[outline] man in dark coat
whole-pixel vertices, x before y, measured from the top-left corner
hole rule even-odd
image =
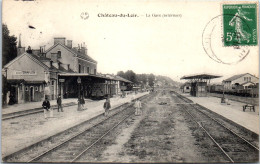
[[[57,99],[58,113],[60,108],[62,113],[63,111],[62,104],[62,100],[60,94]]]
[[[107,98],[105,102],[103,107],[105,110],[105,111],[104,115],[107,116],[108,116],[109,112],[109,110],[111,107],[110,103],[110,99],[108,95]]]
[[[49,102],[47,97],[46,97],[42,105],[42,106],[44,109],[44,116],[46,120],[47,118],[47,112],[49,111],[50,107],[50,102]]]

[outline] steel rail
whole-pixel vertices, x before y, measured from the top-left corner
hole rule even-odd
[[[217,120],[206,113],[200,110],[193,104],[188,104],[191,106],[196,109],[196,110],[200,112],[206,116],[210,118],[223,127],[239,138],[241,139],[249,145],[259,151],[259,148],[251,143],[243,137],[238,134],[229,128],[227,127],[222,123]],[[184,101],[185,101],[182,95],[179,95],[180,98]],[[196,103],[195,103],[195,104],[199,105]]]
[[[55,146],[51,148],[40,154],[32,159],[31,159],[25,163],[30,163],[35,161],[47,154],[53,151],[61,146],[65,144],[71,140],[79,136],[92,128],[93,128],[104,122],[110,118],[116,115],[121,112],[126,110],[128,108],[133,106],[133,104],[132,104],[129,106],[125,107],[125,109],[119,111],[110,116],[109,116],[103,120],[102,120],[88,128],[78,133],[77,133],[71,137],[62,142]],[[148,97],[151,95],[145,95],[143,96],[136,99],[143,99]]]
[[[70,161],[71,163],[74,162],[80,157],[87,151],[91,148],[103,138],[107,135],[114,129],[119,125],[125,120],[134,114],[134,112],[131,113],[115,125],[100,137],[98,139],[85,149],[79,154],[71,161]]]
[[[201,127],[204,131],[217,146],[218,146],[222,153],[224,153],[227,158],[233,163],[234,163],[234,161],[227,153],[219,144],[210,134],[200,123],[196,121],[194,116],[183,107],[183,108],[185,111],[187,113],[191,116],[192,120],[200,126],[198,127]]]
[[[188,104],[190,105],[198,111],[202,113],[210,118],[216,122],[223,127],[228,130],[233,134],[240,138],[241,139],[254,148],[259,151],[259,148],[255,146],[244,138],[229,128],[227,127],[222,123],[218,121],[214,118],[202,111],[197,108],[198,107],[192,106],[195,104]]]
[[[102,120],[90,127],[78,133],[77,133],[71,137],[67,139],[59,144],[47,150],[39,155],[28,161],[26,162],[29,163],[35,161],[45,155],[53,151],[61,146],[65,144],[71,140],[79,136],[92,128],[96,127],[97,126],[107,120],[113,116],[114,116],[119,113],[125,110],[124,108],[124,110],[116,112],[116,113],[108,117],[103,120]]]

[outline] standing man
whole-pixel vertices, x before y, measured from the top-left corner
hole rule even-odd
[[[109,112],[110,107],[111,108],[109,96],[107,96],[107,98],[105,102],[103,108],[104,106],[105,111],[104,115],[107,116],[108,116]]]
[[[138,98],[135,102],[134,106],[135,108],[135,115],[140,115],[141,113],[141,107],[142,107],[141,103],[139,99]]]
[[[47,119],[47,112],[49,111],[50,107],[50,101],[49,103],[47,96],[43,102],[42,106],[44,109],[44,118]]]
[[[60,108],[62,113],[63,111],[62,104],[62,100],[60,94],[57,99],[58,113]]]

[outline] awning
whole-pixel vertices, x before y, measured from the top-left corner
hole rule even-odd
[[[59,76],[66,77],[93,77],[109,80],[113,80],[111,78],[100,75],[97,75],[85,73],[62,73],[60,74],[59,75]]]
[[[208,74],[193,74],[195,75],[190,75],[181,77],[180,79],[182,80],[183,79],[187,80],[202,79],[212,79],[221,77],[223,76]]]
[[[18,84],[23,83],[26,81],[23,79],[9,79],[8,78],[7,83],[12,84]]]
[[[21,79],[11,79],[7,80],[7,83],[12,84],[22,84],[20,83],[29,84],[46,84],[46,82],[45,81],[41,81],[37,80],[33,81]]]
[[[46,84],[46,82],[44,81],[25,81],[25,84]]]
[[[126,79],[120,77],[120,79],[117,75],[117,77],[113,77],[109,76],[99,75],[84,73],[63,73],[59,74],[59,76],[64,77],[91,77],[103,79],[108,80],[123,81],[123,82],[132,83],[132,82]]]

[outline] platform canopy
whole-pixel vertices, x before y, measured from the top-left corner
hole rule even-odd
[[[95,75],[96,74],[80,73],[62,73],[58,75],[60,76],[58,77],[62,77],[60,78],[65,77],[90,77],[100,79],[111,80],[122,81],[128,83],[134,83],[130,81],[119,76],[111,76],[99,74]]]
[[[199,81],[205,81],[216,78],[222,77],[223,76],[210,74],[204,73],[202,74],[195,74],[181,77],[180,79],[182,80],[182,79],[186,80]]]

